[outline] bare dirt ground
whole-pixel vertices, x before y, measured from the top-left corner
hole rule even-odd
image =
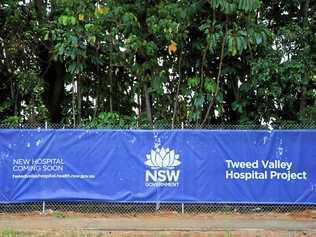
[[[316,236],[316,212],[311,210],[307,210],[300,212],[278,213],[251,213],[246,214],[236,213],[185,214],[179,214],[175,212],[160,212],[153,214],[131,215],[87,214],[68,212],[57,212],[49,211],[44,215],[39,212],[12,214],[0,214],[0,237],[18,236],[92,236],[155,236],[223,236],[227,237],[232,236]]]

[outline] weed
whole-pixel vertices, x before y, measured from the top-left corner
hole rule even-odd
[[[28,233],[18,231],[11,229],[3,229],[5,230],[0,230],[0,237],[20,237],[28,235],[26,234]]]
[[[232,237],[232,235],[230,231],[226,231],[224,235],[224,237]]]
[[[52,213],[52,217],[53,216],[57,218],[65,218],[66,216],[63,212],[59,211],[55,211]]]

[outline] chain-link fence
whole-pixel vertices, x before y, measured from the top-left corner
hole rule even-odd
[[[153,124],[148,123],[122,124],[109,124],[105,125],[101,124],[92,124],[88,123],[84,124],[63,124],[41,123],[34,123],[12,124],[0,124],[0,129],[150,129],[148,130],[157,129],[228,129],[235,130],[258,129],[316,129],[316,121],[308,123],[300,123],[288,122],[272,124],[270,123],[255,124],[251,123],[237,124],[226,123],[212,124],[208,124],[184,123],[179,123],[173,124],[161,122],[156,122]]]
[[[73,216],[71,215],[80,216],[126,216],[166,214],[167,215],[198,215],[227,216],[236,214],[245,216],[250,214],[254,216],[264,217],[287,218],[305,218],[316,219],[316,205],[297,205],[293,204],[289,205],[283,204],[268,205],[264,204],[232,204],[202,203],[145,203],[132,203],[107,202],[85,201],[38,201],[36,202],[13,204],[0,204],[0,213],[12,214],[16,214],[25,216],[30,215],[52,215],[58,217]]]
[[[141,202],[134,203],[134,202],[125,203],[117,202],[102,202],[85,200],[79,201],[62,201],[45,200],[41,201],[13,204],[0,204],[0,213],[8,214],[29,215],[52,215],[58,217],[64,217],[68,215],[82,216],[92,216],[125,215],[131,216],[140,215],[154,215],[158,214],[179,215],[200,215],[202,214],[219,216],[226,215],[246,215],[277,218],[303,218],[316,219],[316,205],[286,204],[246,204],[218,203],[163,203],[158,201],[153,203]],[[94,127],[82,125],[78,126],[57,124],[20,124],[16,125],[8,124],[4,124],[0,125],[0,129],[67,129],[71,128],[86,129],[101,128],[106,129],[110,128],[121,129],[238,129],[270,129],[316,129],[316,122],[308,124],[284,124],[275,126],[267,125],[255,125],[251,124],[241,125],[224,124],[214,125],[206,125],[202,126],[193,124],[178,124],[174,126],[167,124],[157,124],[153,125],[145,124],[133,127],[116,126],[106,127]]]

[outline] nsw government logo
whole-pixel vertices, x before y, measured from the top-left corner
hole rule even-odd
[[[179,180],[180,172],[177,168],[181,163],[179,159],[180,158],[179,154],[176,154],[175,150],[171,150],[168,148],[157,148],[153,150],[148,154],[146,154],[146,159],[145,164],[148,168],[145,173],[145,187],[179,187]]]

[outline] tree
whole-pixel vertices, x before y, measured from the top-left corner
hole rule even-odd
[[[28,2],[8,0],[0,3],[0,78],[0,118],[2,122],[19,122],[40,123],[48,120],[55,123],[87,124],[113,126],[166,123],[173,127],[181,123],[198,126],[208,124],[260,124],[264,122],[285,123],[313,122],[316,115],[315,62],[315,2],[308,0],[293,1],[229,0],[169,1],[153,0],[123,1],[119,0],[95,1],[53,0],[49,1],[35,0]]]

